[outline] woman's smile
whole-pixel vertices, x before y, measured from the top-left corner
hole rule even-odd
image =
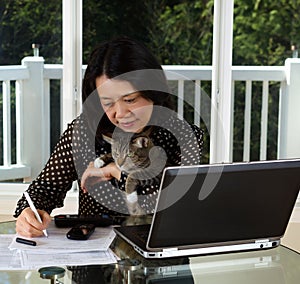
[[[127,132],[133,132],[137,133],[143,130],[149,121],[151,117],[153,109],[153,102],[150,100],[143,97],[142,93],[138,91],[132,86],[130,82],[122,80],[110,79],[103,75],[96,79],[96,85],[101,104],[109,120],[116,126]]]

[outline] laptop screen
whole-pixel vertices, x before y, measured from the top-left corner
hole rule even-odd
[[[150,248],[190,246],[202,244],[204,245],[260,239],[269,239],[281,237],[284,233],[299,192],[300,180],[300,160],[285,160],[287,161],[258,162],[218,165],[220,166],[203,165],[191,167],[169,168],[165,170],[162,186],[153,223],[151,229],[151,237],[148,244]]]

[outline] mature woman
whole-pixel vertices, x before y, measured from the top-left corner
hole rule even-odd
[[[50,223],[50,214],[54,208],[62,207],[67,191],[71,189],[73,181],[78,181],[79,189],[79,215],[90,215],[107,214],[112,216],[129,214],[124,197],[124,191],[127,175],[113,161],[100,169],[94,165],[94,160],[98,157],[111,151],[111,145],[103,138],[107,136],[111,137],[117,129],[126,133],[138,134],[152,127],[149,136],[154,145],[163,148],[167,159],[160,170],[166,165],[184,165],[199,164],[202,148],[202,131],[197,127],[177,118],[176,114],[172,109],[172,98],[169,92],[165,76],[161,66],[153,55],[144,45],[129,38],[119,38],[103,43],[96,48],[91,55],[83,81],[82,97],[83,109],[82,114],[73,121],[64,132],[43,170],[27,189],[43,221],[42,225],[37,221],[24,196],[19,200],[14,216],[17,217],[16,228],[17,233],[27,237],[40,236]],[[145,185],[136,187],[140,206],[146,214],[153,212],[156,198],[156,194],[159,188],[159,180],[152,176]]]

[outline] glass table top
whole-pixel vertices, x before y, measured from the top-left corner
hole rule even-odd
[[[0,283],[14,283],[18,284],[23,283],[84,283],[88,284],[99,283],[185,283],[238,283],[249,284],[247,283],[263,284],[270,283],[275,284],[279,283],[298,284],[300,277],[300,254],[288,248],[281,246],[266,250],[220,254],[203,256],[198,256],[151,260],[144,258],[137,253],[125,242],[117,236],[111,246],[112,249],[120,258],[117,264],[72,266],[66,265],[58,267],[58,272],[59,276],[58,281],[47,278],[49,271],[41,273],[37,270],[0,270]],[[5,222],[0,224],[0,234],[14,234],[15,222]],[[47,267],[47,263],[43,263],[43,267]]]

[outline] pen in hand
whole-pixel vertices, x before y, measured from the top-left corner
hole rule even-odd
[[[31,209],[34,213],[37,220],[41,223],[42,223],[41,217],[40,216],[38,212],[31,199],[29,194],[27,193],[29,192],[24,192],[25,197],[27,201],[28,202]],[[48,237],[47,231],[45,230],[43,230],[44,235],[47,237]]]

